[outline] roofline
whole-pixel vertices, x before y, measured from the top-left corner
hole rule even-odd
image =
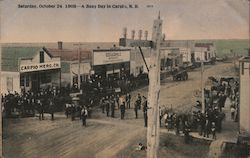
[[[248,56],[246,56],[241,58],[240,57],[239,62],[250,62],[250,57]]]
[[[132,49],[122,49],[119,48],[115,49],[93,49],[93,52],[97,52],[108,51],[129,51]]]

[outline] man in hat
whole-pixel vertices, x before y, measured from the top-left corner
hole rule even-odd
[[[131,95],[128,93],[127,92],[126,99],[126,104],[128,109],[130,109],[130,105]]]
[[[147,99],[144,95],[143,97],[144,101],[143,103],[143,107],[144,121],[144,127],[147,127],[148,118],[147,113],[148,108],[147,103]]]
[[[121,119],[124,119],[125,113],[125,101],[123,101],[120,106],[121,114]]]
[[[115,112],[115,99],[113,95],[112,96],[110,99],[111,111],[111,117],[114,118]]]
[[[134,104],[135,117],[137,120],[138,116],[138,108],[139,104],[138,106],[138,100],[136,100]]]
[[[82,126],[86,126],[86,121],[88,114],[87,108],[85,107],[84,106],[81,110],[81,116],[82,122]]]
[[[105,103],[106,109],[106,113],[107,117],[109,117],[110,107],[110,100],[108,99],[111,99],[107,96]]]

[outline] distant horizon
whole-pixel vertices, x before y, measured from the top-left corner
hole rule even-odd
[[[59,40],[57,41],[49,41],[33,42],[25,42],[27,41],[23,42],[3,42],[0,44],[23,44],[21,43],[25,44],[34,43],[40,44],[38,43],[56,43],[60,41],[64,43],[119,43],[119,41],[96,41],[92,42],[84,41],[65,41]],[[250,37],[249,39],[245,38],[230,38],[226,39],[168,39],[164,41],[206,41],[221,40],[249,40],[250,43]]]

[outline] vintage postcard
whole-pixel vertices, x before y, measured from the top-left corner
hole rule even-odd
[[[245,158],[250,157],[250,15],[250,0],[244,0],[95,0],[0,0],[0,92],[1,126],[0,157],[9,158],[146,158],[213,158],[217,157],[228,158]]]

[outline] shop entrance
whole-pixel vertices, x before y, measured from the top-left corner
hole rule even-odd
[[[33,73],[31,76],[31,90],[34,92],[38,92],[40,88],[40,82],[39,73]]]

